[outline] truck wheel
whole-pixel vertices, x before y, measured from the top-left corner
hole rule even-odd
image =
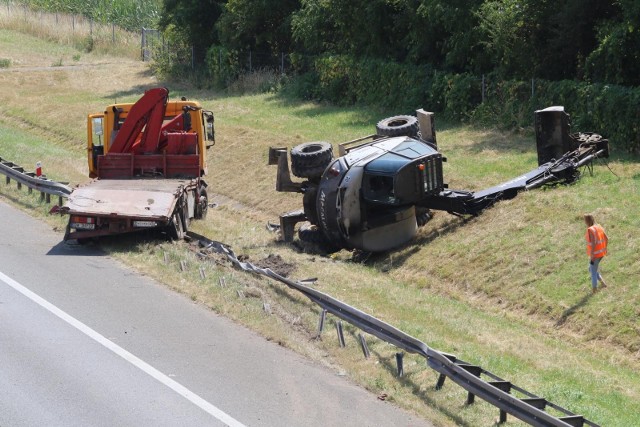
[[[173,215],[169,224],[167,227],[167,233],[172,240],[182,240],[184,237],[184,233],[183,224],[182,220],[181,215],[177,209]]]
[[[208,197],[206,189],[204,187],[200,187],[198,193],[199,198],[196,206],[195,219],[205,219],[207,215],[208,211]]]
[[[294,176],[301,178],[319,178],[333,158],[332,145],[326,142],[320,141],[318,142],[311,142],[298,145],[291,150],[291,170]]]
[[[418,133],[418,121],[415,116],[405,115],[400,115],[383,119],[377,123],[376,128],[377,135],[390,137],[403,136],[416,137]]]

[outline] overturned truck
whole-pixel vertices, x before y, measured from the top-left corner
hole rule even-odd
[[[377,123],[375,134],[340,144],[338,157],[334,158],[332,146],[326,142],[310,142],[296,146],[291,151],[291,171],[287,148],[269,148],[269,164],[278,165],[276,190],[282,192],[295,192],[303,194],[303,209],[280,215],[280,227],[285,241],[293,241],[296,223],[308,222],[297,230],[300,240],[318,243],[336,249],[356,249],[368,252],[380,252],[392,249],[413,239],[419,227],[425,225],[432,216],[432,210],[441,210],[457,215],[476,215],[497,201],[515,197],[519,191],[533,189],[551,183],[571,183],[579,177],[579,168],[600,157],[609,157],[608,140],[595,133],[570,133],[570,118],[563,107],[551,107],[534,112],[538,167],[506,182],[484,190],[475,192],[450,189],[444,181],[442,164],[447,160],[438,150],[433,113],[418,110],[416,116],[406,115],[387,118]],[[304,181],[294,182],[291,178],[291,173]]]

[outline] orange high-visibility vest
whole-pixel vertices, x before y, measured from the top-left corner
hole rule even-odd
[[[603,228],[599,224],[595,224],[587,229],[585,237],[587,242],[587,253],[590,258],[599,258],[604,257],[607,253],[607,242],[606,235]]]

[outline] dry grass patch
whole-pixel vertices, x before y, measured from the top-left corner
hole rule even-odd
[[[58,45],[57,52],[69,52],[69,48],[73,48],[76,53],[69,55],[64,54],[60,56],[63,62],[76,62],[84,55],[92,52],[115,55],[136,59],[140,59],[140,34],[126,31],[114,26],[95,23],[80,15],[75,15],[60,13],[47,13],[7,4],[0,7],[0,29],[18,32],[47,42],[51,46],[53,41]],[[10,53],[18,56],[18,64],[31,63],[35,62],[41,66],[50,66],[52,63],[46,63],[42,60],[51,53],[37,47],[45,43],[36,43],[32,46],[22,45],[22,49],[18,46]],[[25,55],[31,56],[28,61],[22,62],[19,58]],[[28,39],[24,41],[29,43]]]

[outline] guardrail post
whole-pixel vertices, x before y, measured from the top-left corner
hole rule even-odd
[[[42,192],[40,194],[40,202],[44,201],[45,199],[45,194],[46,193]]]
[[[318,330],[316,338],[320,338],[321,334],[323,330],[327,311],[326,309],[322,309],[320,313],[318,324]]]
[[[46,203],[50,204],[51,202],[51,195],[48,193],[46,193],[45,197]]]
[[[361,333],[359,333],[359,339],[364,356],[364,357],[368,359],[370,357],[370,353],[367,345],[365,336]]]
[[[438,378],[435,388],[436,390],[440,390],[443,386],[447,376],[441,373]]]
[[[6,176],[5,183],[6,181],[6,185],[9,185],[11,180],[9,176]]]
[[[398,377],[403,377],[404,373],[403,364],[403,359],[404,353],[400,352],[399,352],[394,356],[396,356],[397,368],[397,373]]]
[[[336,327],[339,343],[341,348],[343,348],[346,346],[344,338],[342,322],[341,321],[337,321],[336,323]]]

